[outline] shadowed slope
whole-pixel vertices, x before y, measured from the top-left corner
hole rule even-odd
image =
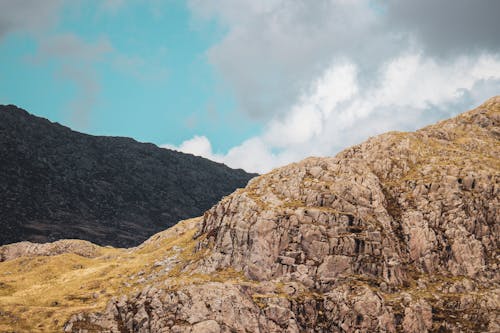
[[[140,143],[129,138],[92,136],[72,131],[68,128],[31,115],[15,106],[0,106],[0,244],[22,241],[46,242],[64,238],[75,238],[88,240],[98,244],[124,247],[137,245],[156,232],[166,229],[180,220],[200,215],[224,196],[245,185],[253,175],[195,156],[160,148],[152,144]]]

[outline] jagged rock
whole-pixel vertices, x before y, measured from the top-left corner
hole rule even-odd
[[[411,304],[411,305],[405,308],[405,311],[403,325],[403,329],[405,332],[412,333],[428,332],[428,330],[432,328],[432,307],[423,300],[420,300],[419,302]]]
[[[194,280],[171,289],[169,279],[155,289],[147,289],[120,302],[113,301],[103,313],[74,315],[65,325],[66,332],[84,332],[79,328],[91,324],[97,331],[124,332],[191,332],[199,327],[222,332],[416,332],[439,331],[464,332],[497,332],[499,327],[500,287],[499,255],[500,225],[500,135],[500,97],[494,97],[476,109],[413,133],[392,132],[370,139],[364,143],[345,150],[333,158],[312,158],[280,168],[252,180],[247,187],[225,198],[205,213],[195,239],[196,247],[182,267],[184,278],[191,275]]]

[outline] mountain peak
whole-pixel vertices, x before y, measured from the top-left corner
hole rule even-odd
[[[374,137],[331,158],[310,158],[275,170],[252,180],[247,187],[228,196],[204,214],[200,227],[195,236],[196,245],[192,258],[182,270],[184,274],[220,274],[224,272],[242,272],[237,282],[207,283],[200,287],[186,285],[176,290],[161,289],[142,293],[114,304],[121,319],[139,315],[142,307],[162,299],[162,308],[147,316],[147,327],[170,327],[167,318],[174,322],[187,321],[178,331],[198,327],[191,323],[197,315],[185,307],[208,304],[200,318],[221,331],[226,329],[274,332],[323,331],[394,331],[417,332],[445,329],[465,329],[469,331],[494,330],[499,325],[494,313],[499,278],[497,250],[500,237],[498,228],[499,186],[499,97],[494,97],[476,109],[412,133],[393,132]],[[241,315],[217,316],[219,294]],[[109,327],[121,322],[108,318],[90,321]],[[174,306],[180,308],[176,315],[164,310]],[[181,294],[188,295],[188,304],[178,298]]]

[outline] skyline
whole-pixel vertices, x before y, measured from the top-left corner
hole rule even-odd
[[[32,113],[89,134],[126,136],[206,157],[251,172],[262,172],[310,156],[331,156],[346,147],[389,130],[413,130],[470,109],[500,91],[500,23],[494,17],[500,10],[500,2],[485,0],[472,3],[466,0],[418,1],[255,1],[92,1],[34,0],[14,1],[0,0],[0,103],[17,105]]]

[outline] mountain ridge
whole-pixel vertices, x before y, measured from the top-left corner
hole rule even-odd
[[[150,143],[140,143],[131,138],[96,136],[76,132],[67,127],[30,114],[26,111],[11,105],[0,107],[0,158],[3,162],[0,171],[0,215],[2,219],[0,245],[25,240],[40,242],[52,241],[63,238],[76,238],[85,239],[101,245],[128,246],[137,245],[151,235],[172,225],[180,220],[199,215],[223,196],[244,185],[253,175],[203,158],[158,147]]]

